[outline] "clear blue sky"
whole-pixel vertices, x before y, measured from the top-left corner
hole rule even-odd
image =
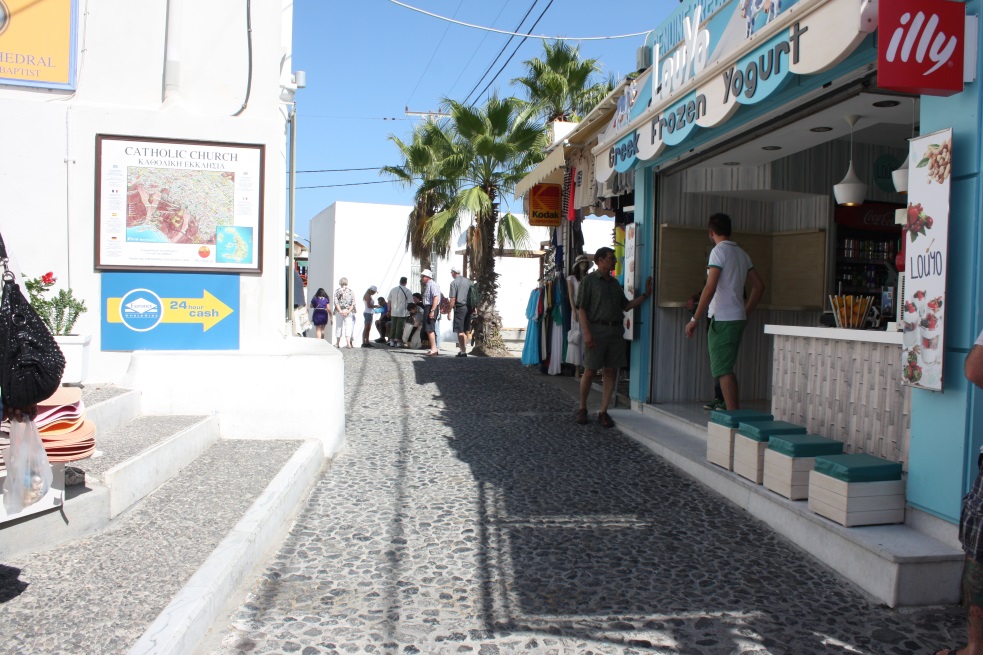
[[[412,204],[412,191],[391,183],[323,188],[305,187],[382,181],[376,168],[400,162],[397,150],[387,137],[391,134],[407,138],[417,120],[404,116],[407,105],[411,111],[437,111],[443,96],[462,100],[477,86],[473,99],[505,62],[521,39],[517,36],[479,86],[479,80],[510,37],[456,25],[415,12],[385,0],[296,0],[294,5],[293,68],[307,72],[307,88],[297,91],[298,115],[296,232],[306,238],[310,219],[335,201]],[[459,0],[404,0],[406,4],[465,22],[511,31],[562,36],[607,36],[647,31],[657,27],[679,4],[678,0],[625,0],[606,4],[579,0]],[[635,50],[644,43],[644,35],[624,39],[580,42],[582,56],[600,59],[604,74],[613,73],[621,77],[635,68]],[[521,88],[511,86],[508,81],[523,74],[522,62],[542,54],[542,40],[528,38],[488,90],[522,97]],[[305,173],[301,170],[373,168],[347,172]],[[516,29],[531,5],[532,10],[520,29]],[[545,13],[534,29],[532,25],[546,8]]]

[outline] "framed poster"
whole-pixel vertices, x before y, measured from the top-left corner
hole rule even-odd
[[[96,135],[96,209],[95,268],[103,270],[181,271],[262,273],[262,247],[264,164],[265,145],[255,145],[104,135]]]
[[[950,206],[952,131],[947,129],[910,140],[909,197],[906,224],[904,228],[905,274],[902,320],[903,325],[902,370],[904,385],[936,391],[943,391],[944,333],[946,302],[947,249]]]
[[[74,90],[76,86],[77,18],[77,0],[0,0],[0,84]]]
[[[633,300],[635,296],[635,289],[636,231],[636,225],[633,223],[626,225],[625,232],[625,257],[624,292],[629,301]],[[623,326],[624,330],[624,338],[629,341],[633,340],[633,335],[634,331],[633,320],[635,313],[635,309],[624,312]]]

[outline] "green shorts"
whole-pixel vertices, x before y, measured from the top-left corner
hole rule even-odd
[[[584,355],[583,364],[586,369],[622,368],[628,365],[626,347],[624,336],[624,327],[620,324],[612,326],[591,323],[590,330],[594,345],[593,349],[584,347]]]
[[[730,321],[719,321],[711,319],[708,335],[708,347],[712,374],[715,378],[733,373],[736,360],[741,340],[746,324],[746,320]]]

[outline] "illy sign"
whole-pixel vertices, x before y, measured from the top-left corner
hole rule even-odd
[[[965,36],[965,3],[947,0],[893,0],[879,3],[878,16],[878,88],[930,95],[947,96],[963,91],[964,40]]]

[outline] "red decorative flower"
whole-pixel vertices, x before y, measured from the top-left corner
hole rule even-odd
[[[57,281],[53,273],[53,272],[48,272],[42,276],[42,283],[49,286],[52,285]]]

